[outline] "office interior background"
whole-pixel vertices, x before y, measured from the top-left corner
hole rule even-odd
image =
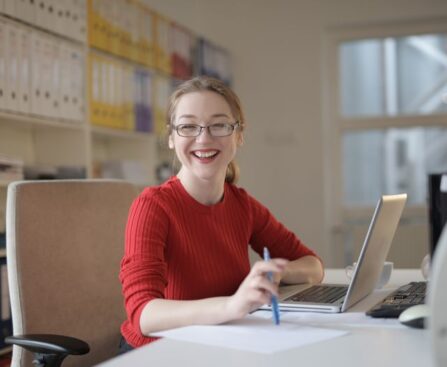
[[[376,202],[381,194],[408,192],[409,200],[388,257],[398,267],[418,267],[428,249],[429,240],[426,198],[427,173],[447,171],[447,2],[440,0],[378,0],[374,1],[344,0],[227,0],[144,0],[148,7],[224,49],[228,56],[226,68],[231,84],[242,100],[248,123],[244,144],[237,157],[241,170],[240,184],[272,211],[276,217],[319,253],[328,267],[340,267],[352,262],[357,256]],[[92,161],[125,159],[129,169],[144,166],[146,173],[135,179],[140,184],[157,184],[156,170],[172,159],[163,147],[162,138],[150,134],[143,138],[138,133],[130,138],[98,129],[56,128],[57,117],[45,122],[43,117],[32,119],[7,111],[0,113],[0,155],[18,159],[28,165],[87,165],[87,175],[95,178],[97,166]],[[0,230],[4,225],[4,204],[0,208]],[[1,200],[5,203],[6,187],[5,183],[0,189]],[[91,115],[79,118],[88,124]],[[99,52],[97,58],[105,57]]]

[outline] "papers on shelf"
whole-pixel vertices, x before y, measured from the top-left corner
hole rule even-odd
[[[153,336],[163,337],[208,345],[268,354],[302,346],[334,338],[348,334],[348,331],[318,328],[303,325],[283,320],[279,326],[273,324],[271,320],[261,317],[250,315],[244,319],[221,325],[216,325],[190,326],[154,333]]]

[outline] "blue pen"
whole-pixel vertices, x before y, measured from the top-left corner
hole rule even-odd
[[[276,296],[272,295],[271,298],[271,302],[273,318],[275,324],[278,325],[280,324],[280,315],[279,310],[278,301]],[[264,257],[264,261],[270,261],[270,255],[269,251],[267,247],[264,247],[264,254],[263,252]],[[273,282],[273,276],[272,272],[268,272],[267,275],[269,281]]]

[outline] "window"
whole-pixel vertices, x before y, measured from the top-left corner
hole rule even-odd
[[[408,200],[401,223],[394,239],[389,259],[401,267],[418,267],[422,258],[428,252],[427,207],[427,174],[433,172],[447,172],[447,22],[443,19],[433,20],[384,24],[376,26],[334,28],[328,30],[326,47],[324,89],[325,123],[325,170],[326,224],[331,266],[342,266],[352,262],[356,257],[363,241],[375,204],[381,195],[408,192]]]
[[[397,116],[414,116],[447,113],[447,34],[427,34],[398,37],[376,38],[342,42],[339,48],[339,72],[340,80],[339,91],[342,119],[373,117],[379,119],[391,118]],[[346,129],[342,135],[343,199],[345,206],[373,205],[381,193],[392,193],[405,192],[409,194],[409,204],[424,205],[426,196],[426,173],[447,171],[447,128],[437,127],[394,128],[392,118],[385,121],[389,128],[379,130],[374,128],[359,132]]]

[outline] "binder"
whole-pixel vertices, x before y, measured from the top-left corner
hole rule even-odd
[[[49,25],[47,23],[47,16],[48,0],[40,0],[34,2],[34,6],[35,22],[36,25],[45,29],[48,29]]]
[[[102,29],[103,23],[101,17],[101,0],[88,0],[87,5],[87,11],[88,33],[88,39],[89,45],[94,47],[101,48],[102,40],[103,36]]]
[[[7,15],[12,17],[16,17],[16,0],[3,0],[3,10],[2,8],[3,13]]]
[[[7,46],[7,33],[6,24],[0,18],[0,110],[4,110],[6,105],[6,89],[7,79],[6,68]]]
[[[155,35],[156,63],[156,67],[161,71],[167,74],[171,74],[171,58],[170,31],[170,24],[167,18],[164,17],[159,14],[157,14],[155,18]]]
[[[74,112],[72,109],[71,99],[72,95],[72,89],[71,91],[72,84],[71,79],[77,77],[72,73],[76,70],[72,70],[71,60],[72,56],[72,50],[69,43],[65,42],[61,42],[59,51],[60,67],[60,76],[59,93],[59,117],[63,119],[67,119],[71,120],[74,119]]]
[[[33,31],[31,34],[31,95],[31,113],[35,115],[42,115],[43,97],[44,92],[42,88],[42,81],[43,75],[41,69],[42,58],[43,40],[41,34],[37,32]]]
[[[193,57],[194,37],[192,33],[185,28],[180,26],[176,24],[173,24],[171,33],[172,35],[172,52],[171,56],[172,68],[172,73],[174,77],[181,79],[188,79],[192,76],[193,72]]]
[[[151,77],[148,71],[143,69],[136,69],[135,72],[136,94],[135,115],[135,126],[137,131],[144,132],[150,132],[152,129],[151,97],[152,90]]]
[[[107,127],[111,127],[111,119],[110,108],[112,96],[111,95],[112,91],[111,78],[110,78],[112,67],[110,61],[104,57],[101,61],[100,66],[101,64],[101,91],[102,91],[101,95],[102,99],[100,102],[102,107],[101,112],[101,124]]]
[[[107,113],[108,117],[107,122],[107,126],[111,128],[120,128],[120,121],[118,121],[118,111],[117,94],[117,89],[120,88],[119,81],[119,71],[120,69],[118,61],[112,59],[108,59],[106,63],[107,67],[107,90]]]
[[[169,79],[160,75],[156,75],[154,78],[153,99],[154,132],[159,136],[163,136],[166,132],[166,108],[172,88]]]
[[[155,19],[154,21],[155,14],[148,8],[142,4],[138,3],[137,16],[136,22],[138,27],[138,39],[137,43],[138,55],[138,60],[141,64],[155,69]]]
[[[66,6],[68,10],[71,14],[71,17],[67,24],[67,36],[81,42],[85,42],[87,30],[86,29],[87,22],[86,17],[86,0],[65,0]]]
[[[6,259],[6,257],[0,257],[0,292],[1,298],[0,311],[1,319],[0,323],[1,331],[0,344],[0,348],[4,348],[6,346],[4,342],[4,338],[8,336],[12,335],[12,321],[10,303],[8,281]]]
[[[47,100],[48,104],[46,106],[47,110],[44,111],[46,116],[58,118],[60,114],[59,112],[60,96],[59,92],[60,80],[60,72],[59,68],[60,66],[59,45],[60,41],[53,37],[47,35],[44,45],[44,50],[45,52],[44,57],[46,58],[45,62],[48,63],[48,84],[45,83],[44,87],[45,89],[45,96],[49,95],[49,98]]]
[[[100,102],[101,98],[101,75],[101,67],[99,57],[93,53],[89,53],[88,60],[88,76],[87,80],[88,82],[89,110],[90,114],[89,119],[91,123],[97,125],[101,125],[101,106]]]
[[[67,0],[63,0],[61,1],[54,1],[53,4],[54,7],[53,28],[56,33],[64,35],[70,37],[69,31],[67,29],[66,15],[67,11],[67,7],[69,3]]]
[[[18,27],[19,48],[18,53],[18,108],[20,113],[29,114],[31,109],[31,100],[30,102],[31,94],[30,78],[31,62],[31,34],[30,30],[24,27]]]
[[[69,89],[70,101],[69,116],[78,121],[83,121],[85,112],[85,57],[83,48],[73,45],[69,45],[70,67],[70,78],[69,76],[70,85]]]
[[[6,65],[6,90],[5,109],[15,112],[19,112],[18,91],[18,80],[19,44],[19,30],[17,26],[11,22],[8,22],[6,27],[7,31],[7,39],[6,46],[7,44]]]
[[[28,0],[12,0],[15,1],[16,11],[17,16],[22,20],[30,24],[34,24],[35,23],[35,19],[34,14],[35,16],[33,2]]]
[[[134,111],[134,109],[136,94],[134,78],[134,68],[128,65],[124,65],[123,74],[123,103],[124,101],[123,112],[125,117],[124,120],[124,127],[126,130],[133,131],[136,129],[136,117]]]

